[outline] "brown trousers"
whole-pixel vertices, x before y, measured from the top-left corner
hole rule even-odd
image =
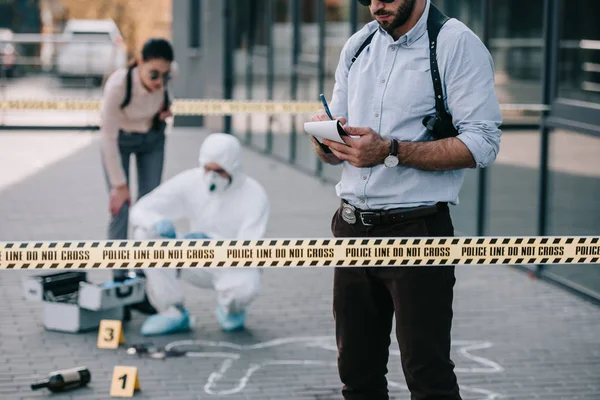
[[[333,296],[333,307],[338,353],[338,372],[343,385],[342,392],[344,399],[361,400],[389,400],[386,376],[393,316],[396,318],[396,337],[399,345],[404,376],[411,394],[411,400],[461,400],[453,363],[450,357],[453,292],[455,281],[454,266],[420,267],[340,267],[335,269]],[[352,225],[343,220],[339,208],[333,217],[331,226],[334,237],[399,237],[454,236],[454,231],[448,207],[444,207],[435,214],[388,225],[364,226],[359,219]]]

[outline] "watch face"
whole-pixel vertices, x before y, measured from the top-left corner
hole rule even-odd
[[[389,168],[397,166],[399,162],[398,158],[395,156],[391,155],[387,157],[386,158],[384,162],[385,166]]]

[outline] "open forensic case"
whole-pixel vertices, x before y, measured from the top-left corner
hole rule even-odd
[[[140,277],[129,278],[121,282],[109,281],[100,284],[88,283],[86,272],[68,271],[27,277],[22,281],[23,295],[28,301],[43,302],[43,319],[45,328],[49,330],[77,333],[98,328],[102,319],[122,320],[124,315],[124,306],[140,302],[144,299],[144,279]]]

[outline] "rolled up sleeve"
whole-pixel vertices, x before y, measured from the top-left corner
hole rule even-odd
[[[494,85],[494,67],[493,60],[488,50],[474,33],[468,31],[461,34],[450,48],[445,65],[444,78],[448,109],[453,118],[453,123],[459,132],[458,139],[462,141],[471,152],[477,167],[487,167],[495,161],[500,149],[502,116]]]

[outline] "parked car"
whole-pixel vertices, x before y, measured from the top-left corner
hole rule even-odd
[[[10,29],[0,28],[0,79],[6,77],[11,78],[15,76],[17,71],[17,66],[16,61],[18,54],[15,44],[11,42],[14,36],[12,31]]]
[[[126,66],[127,62],[127,50],[122,36],[114,20],[95,20],[71,19],[66,23],[63,33],[64,42],[57,46],[56,72],[63,79],[72,77],[83,78],[93,78],[95,83],[99,85],[107,74],[118,68]]]

